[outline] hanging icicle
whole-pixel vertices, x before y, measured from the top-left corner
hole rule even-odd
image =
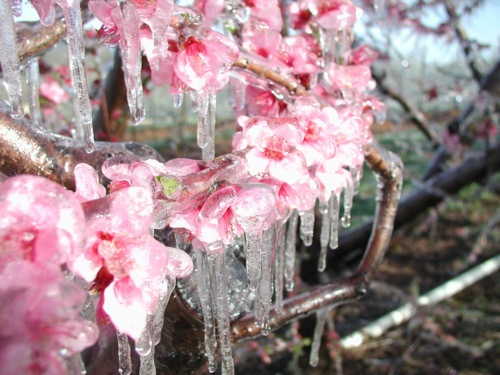
[[[29,102],[30,116],[32,124],[38,126],[41,122],[41,115],[39,95],[40,78],[39,69],[39,58],[33,58],[29,63],[26,71],[26,75],[28,87],[29,95]]]
[[[140,366],[139,375],[156,375],[156,370],[154,360],[154,347],[151,333],[153,328],[154,316],[148,315],[147,318],[146,326],[141,334],[139,338],[136,342],[135,349],[140,357]]]
[[[261,235],[248,234],[247,233],[245,237],[246,241],[246,263],[247,273],[249,284],[249,289],[255,292],[258,288],[259,282],[261,276],[262,266],[262,259],[261,255],[262,243],[262,239]]]
[[[154,319],[153,324],[153,345],[157,345],[161,339],[161,333],[163,326],[164,320],[164,316],[166,308],[170,299],[171,294],[175,288],[176,282],[175,278],[166,277],[162,284],[160,294],[158,306]]]
[[[330,240],[329,247],[332,249],[338,249],[338,238],[339,222],[340,200],[339,194],[333,191],[329,201],[329,210],[331,218],[330,225],[331,225],[330,230]]]
[[[179,109],[181,108],[184,100],[184,93],[179,93],[175,95],[174,94],[173,102],[174,108]]]
[[[207,146],[207,129],[209,106],[208,93],[203,91],[196,94],[196,100],[193,96],[193,106],[197,107],[193,109],[198,112],[197,131],[197,143],[200,148],[203,149]]]
[[[308,211],[301,212],[299,213],[300,217],[300,237],[303,242],[305,246],[310,246],[312,245],[314,230],[315,215],[315,211],[314,207]]]
[[[94,139],[92,123],[92,111],[87,88],[87,83],[84,64],[85,55],[83,31],[79,0],[66,0],[66,2],[61,2],[64,12],[66,23],[70,71],[72,86],[74,91],[75,111],[75,139],[84,143],[87,152],[92,152],[94,149]]]
[[[217,327],[219,338],[220,350],[222,358],[221,369],[222,375],[234,375],[234,364],[232,354],[230,328],[230,317],[229,319],[227,280],[225,264],[225,253],[219,254],[208,254],[208,261],[211,279],[215,281],[212,284],[212,292],[215,298]]]
[[[281,314],[283,310],[283,300],[284,278],[285,254],[285,243],[286,239],[285,235],[286,227],[286,223],[279,223],[276,230],[275,237],[275,246],[276,252],[275,256],[274,273],[274,288],[276,311],[279,314]]]
[[[126,334],[122,334],[117,332],[118,351],[119,369],[119,375],[129,375],[132,373],[131,352],[128,336]]]
[[[3,82],[9,96],[12,111],[11,116],[17,119],[22,118],[24,115],[22,100],[21,69],[18,55],[17,40],[13,16],[11,7],[10,0],[0,0],[0,30],[0,63],[3,73]]]
[[[296,244],[296,238],[298,223],[298,218],[299,216],[297,210],[294,210],[291,215],[288,221],[288,225],[286,234],[285,251],[285,259],[284,272],[285,286],[286,290],[290,292],[293,291],[294,285],[295,264]]]
[[[125,80],[127,91],[127,99],[131,114],[132,125],[137,125],[141,123],[145,117],[143,86],[141,77],[142,61],[139,36],[140,26],[140,18],[133,4],[130,4],[128,0],[118,0],[120,12],[124,28],[124,32],[122,46],[122,50],[123,66],[125,74]]]
[[[210,278],[207,255],[205,251],[201,250],[195,250],[196,258],[196,265],[195,274],[196,278],[198,295],[200,300],[204,322],[205,338],[205,350],[208,360],[208,368],[210,373],[215,372],[217,367],[215,355],[216,353],[217,343],[215,327],[215,305],[211,286],[213,282]]]
[[[344,228],[349,228],[351,221],[351,211],[353,202],[354,194],[354,184],[352,179],[346,179],[346,184],[343,191],[343,215],[341,219],[341,223]]]
[[[261,258],[261,275],[258,281],[258,289],[256,295],[255,305],[254,307],[257,325],[261,328],[263,334],[266,335],[270,332],[269,321],[269,313],[272,301],[272,283],[271,260],[272,252],[274,241],[274,228],[272,227],[262,234],[262,241],[260,254]]]
[[[331,222],[332,218],[329,212],[329,203],[320,203],[319,208],[322,214],[321,228],[320,237],[320,245],[321,249],[318,264],[318,271],[323,272],[326,267],[326,263],[327,249],[329,245],[330,241],[331,229]]]
[[[216,116],[216,101],[217,97],[215,93],[209,93],[208,96],[208,113],[207,118],[205,122],[205,139],[206,143],[204,148],[202,148],[202,160],[208,161],[212,161],[215,157],[215,146],[214,144]]]
[[[309,364],[313,367],[317,367],[319,360],[319,351],[321,344],[321,340],[323,333],[325,322],[328,315],[332,307],[327,307],[321,309],[316,312],[316,323],[314,331],[312,344],[311,348]]]
[[[87,372],[85,368],[85,365],[81,357],[80,353],[79,353],[67,358],[65,358],[67,373],[71,375],[85,375]]]

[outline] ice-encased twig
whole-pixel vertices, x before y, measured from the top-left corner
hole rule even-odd
[[[41,115],[39,93],[40,80],[39,67],[39,58],[33,58],[29,63],[26,72],[27,84],[28,82],[29,100],[30,116],[32,123],[36,126],[40,125],[41,119]]]
[[[24,115],[22,100],[22,94],[21,71],[18,53],[17,41],[14,20],[11,7],[9,0],[0,0],[0,32],[0,63],[3,73],[3,82],[9,96],[12,111],[11,116],[15,118],[22,118]]]
[[[211,284],[213,283],[210,278],[207,256],[206,252],[202,250],[196,250],[196,264],[195,273],[197,284],[198,295],[200,300],[204,322],[205,346],[205,351],[207,356],[209,372],[212,373],[216,371],[217,363],[216,365],[215,354],[217,346],[217,342],[215,328],[215,305],[213,300]]]
[[[295,264],[296,246],[296,238],[298,222],[298,214],[297,210],[294,210],[291,215],[289,219],[286,233],[285,252],[285,260],[284,271],[285,287],[288,292],[293,291],[294,285]]]
[[[133,4],[126,0],[117,0],[119,4],[120,12],[122,18],[124,34],[122,40],[121,46],[122,50],[123,66],[127,91],[127,99],[131,115],[132,124],[137,125],[141,123],[145,117],[143,86],[141,77],[142,61],[139,36],[140,28],[140,18]]]
[[[315,210],[314,206],[311,210],[305,211],[299,213],[300,219],[300,237],[306,247],[312,245],[314,230],[315,214]]]
[[[321,340],[324,328],[325,323],[327,316],[331,309],[331,307],[327,307],[321,309],[316,312],[316,323],[314,331],[311,349],[309,363],[311,366],[315,367],[318,365],[319,357],[319,351],[321,344]]]
[[[132,373],[131,352],[128,336],[126,334],[122,334],[117,332],[118,353],[119,369],[119,375],[129,375]]]
[[[69,60],[71,80],[74,93],[75,109],[75,139],[84,143],[87,152],[92,152],[94,149],[94,139],[92,123],[92,111],[87,86],[87,82],[84,64],[85,54],[82,21],[79,1],[75,0],[67,0],[63,7],[66,22]]]
[[[234,375],[234,365],[231,346],[230,321],[229,314],[228,301],[227,278],[225,264],[225,253],[220,254],[208,254],[208,260],[211,277],[214,282],[212,283],[213,289],[213,294],[215,298],[217,323],[217,328],[219,336],[220,351],[222,356],[221,371],[222,375]]]

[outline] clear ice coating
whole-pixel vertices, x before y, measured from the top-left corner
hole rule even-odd
[[[26,70],[26,75],[28,87],[29,95],[29,102],[30,116],[32,124],[37,126],[40,125],[41,119],[41,113],[39,95],[40,78],[39,69],[39,58],[33,58],[29,63]]]
[[[80,354],[76,354],[68,358],[65,358],[66,367],[68,374],[73,375],[83,375],[87,373],[85,367],[85,365],[82,359]]]
[[[300,219],[300,237],[303,242],[305,246],[311,246],[313,241],[314,228],[315,216],[315,211],[314,207],[307,211],[301,212],[299,213]]]
[[[228,297],[227,278],[225,264],[225,253],[220,254],[208,254],[208,262],[212,281],[212,292],[215,298],[217,327],[219,338],[220,350],[222,359],[221,366],[221,371],[222,375],[234,375],[234,364],[232,354],[230,328],[230,321],[227,297]]]
[[[138,14],[135,10],[134,5],[127,0],[118,0],[120,12],[124,28],[124,32],[122,46],[122,53],[123,65],[125,76],[125,80],[127,91],[127,98],[133,125],[138,125],[144,120],[145,116],[143,87],[141,78],[142,60],[139,37],[140,27],[140,19]]]
[[[206,252],[202,250],[196,250],[196,264],[195,273],[197,284],[198,295],[200,300],[204,322],[205,346],[205,352],[207,356],[209,372],[212,373],[216,371],[217,366],[215,357],[217,345],[215,315],[215,309],[214,298],[211,286],[213,283],[210,279],[210,275],[207,256]]]
[[[122,334],[117,332],[118,353],[119,367],[119,375],[129,375],[132,373],[131,352],[130,345],[128,340],[128,336],[126,334]]]
[[[175,288],[176,282],[175,278],[167,277],[162,283],[161,288],[158,306],[154,319],[153,324],[153,345],[157,345],[160,341],[161,337],[161,332],[163,327],[165,310],[166,310],[171,294]]]
[[[323,333],[325,323],[328,315],[332,307],[326,307],[321,309],[316,312],[316,323],[314,331],[311,349],[309,363],[311,366],[315,367],[318,365],[319,357],[319,351],[321,344],[321,340]]]
[[[290,292],[293,291],[294,285],[295,264],[296,246],[296,238],[298,223],[298,218],[299,216],[297,210],[294,210],[291,215],[289,219],[286,233],[285,252],[284,278],[285,282],[285,286],[286,290]]]
[[[87,152],[92,152],[94,149],[94,139],[92,123],[92,111],[87,88],[87,83],[84,64],[85,55],[83,31],[79,0],[69,0],[60,3],[64,11],[67,29],[67,36],[71,79],[74,92],[75,107],[75,138],[84,143]]]
[[[155,317],[148,314],[146,326],[141,334],[140,338],[136,341],[135,350],[140,355],[140,360],[139,375],[156,375],[156,369],[154,361],[154,346],[152,338],[152,332],[154,324]]]
[[[17,40],[13,16],[11,7],[10,0],[0,0],[0,18],[3,22],[0,22],[0,62],[3,72],[3,82],[9,96],[12,112],[11,116],[15,118],[22,118],[24,115],[22,100],[22,93],[21,72],[20,63],[18,55]]]

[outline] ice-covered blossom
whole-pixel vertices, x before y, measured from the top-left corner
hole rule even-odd
[[[48,374],[55,375],[68,373],[65,363],[65,358],[69,358],[96,342],[99,330],[91,323],[83,320],[79,315],[85,299],[84,293],[77,285],[65,280],[57,264],[37,263],[26,261],[14,261],[3,265],[0,278],[0,361],[2,374],[9,375],[25,374],[29,375]]]
[[[3,215],[0,219],[0,271],[9,261],[24,260],[36,263],[45,262],[61,265],[74,259],[80,254],[84,244],[84,229],[81,225],[84,221],[84,215],[78,199],[72,193],[56,183],[37,176],[22,175],[10,178],[0,184],[0,211]]]
[[[325,29],[336,29],[338,30],[350,28],[355,22],[357,9],[351,0],[300,0],[290,5],[289,10],[291,25],[294,29],[301,29],[307,26],[314,22]]]
[[[186,277],[192,270],[192,262],[190,257],[180,250],[166,247],[149,235],[149,228],[152,221],[153,201],[150,194],[145,188],[138,186],[131,186],[119,190],[100,199],[88,202],[84,205],[87,218],[87,226],[86,230],[87,242],[83,254],[70,265],[71,269],[88,281],[93,281],[97,292],[101,292],[101,303],[103,312],[107,314],[117,330],[137,339],[145,327],[147,314],[153,314],[156,309],[161,288],[161,282],[166,276],[175,277]]]

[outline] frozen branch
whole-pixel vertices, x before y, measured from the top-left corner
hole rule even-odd
[[[377,206],[371,236],[363,258],[356,273],[351,276],[329,284],[319,286],[307,292],[288,299],[284,301],[282,314],[278,314],[275,309],[271,310],[269,322],[271,329],[276,329],[291,321],[311,314],[321,308],[329,306],[337,306],[363,297],[367,292],[374,273],[383,257],[392,233],[393,223],[400,194],[402,179],[402,165],[399,158],[375,145],[366,147],[366,162],[377,176],[379,183]],[[255,337],[261,334],[261,328],[256,324],[254,315],[250,314],[237,320],[232,323],[232,337],[234,342],[247,338]]]

